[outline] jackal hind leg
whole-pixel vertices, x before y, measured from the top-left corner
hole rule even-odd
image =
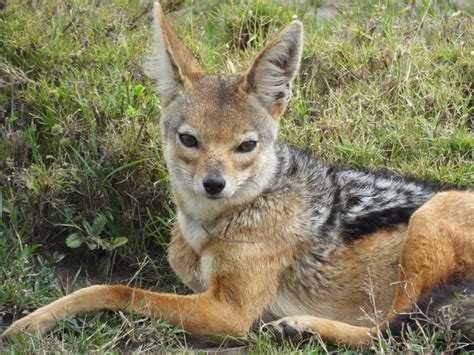
[[[452,191],[437,194],[417,211],[412,217],[409,225],[407,238],[402,249],[400,264],[400,282],[390,311],[386,319],[381,326],[395,317],[400,312],[411,308],[411,303],[457,273],[469,278],[474,278],[474,193]],[[274,332],[276,336],[298,340],[297,341],[316,336],[326,342],[354,347],[367,347],[371,342],[377,331],[376,327],[359,327],[328,319],[306,315],[286,317],[266,325]]]
[[[401,252],[400,265],[400,281],[387,321],[395,318],[397,313],[405,311],[411,308],[413,303],[421,296],[430,293],[432,289],[456,275],[469,278],[474,278],[474,192],[448,191],[436,195],[414,213],[409,224],[407,238]]]

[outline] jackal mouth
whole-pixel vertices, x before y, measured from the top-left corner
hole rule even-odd
[[[219,196],[207,194],[205,194],[205,197],[209,198],[207,199],[216,200],[220,200],[225,198],[225,196]]]

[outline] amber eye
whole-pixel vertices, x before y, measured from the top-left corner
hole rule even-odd
[[[242,143],[237,149],[238,152],[245,153],[250,152],[254,150],[257,144],[257,142],[252,140],[250,140]]]
[[[187,147],[192,148],[197,147],[198,143],[196,138],[194,136],[187,134],[179,134],[179,138],[182,144]]]

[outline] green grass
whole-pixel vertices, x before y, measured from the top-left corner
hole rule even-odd
[[[174,217],[166,170],[160,151],[158,118],[160,103],[142,69],[143,59],[150,50],[149,4],[130,0],[98,1],[12,1],[0,1],[0,290],[0,318],[3,324],[80,286],[98,282],[119,282],[166,291],[186,291],[167,266],[165,253],[170,227]],[[314,1],[303,4],[258,1],[213,4],[174,1],[170,19],[180,36],[210,73],[244,71],[257,51],[273,33],[297,15],[305,24],[305,52],[294,95],[282,124],[281,139],[338,164],[382,168],[444,184],[474,185],[474,122],[473,95],[474,69],[472,4],[460,9],[442,2],[419,1],[419,7],[411,8],[405,1],[362,1],[338,6],[337,16],[327,21],[318,20]],[[63,323],[46,339],[25,338],[17,345],[3,344],[4,352],[51,351],[160,351],[189,347],[181,332],[158,322],[120,314],[103,314],[87,319],[77,319]],[[453,349],[457,343],[439,330],[429,334],[414,333],[402,342],[374,343],[374,350],[427,352]],[[287,343],[279,345],[257,328],[241,346],[251,352],[293,352],[299,345]],[[344,350],[315,343],[298,347],[308,352]]]

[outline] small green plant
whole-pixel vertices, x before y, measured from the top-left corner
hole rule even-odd
[[[98,214],[91,225],[88,221],[83,221],[81,232],[76,232],[69,235],[66,239],[67,246],[71,248],[77,248],[84,244],[91,250],[100,249],[109,252],[111,252],[117,248],[127,243],[129,240],[125,237],[117,237],[113,239],[104,238],[103,233],[108,220],[108,218],[112,221],[112,217],[109,213],[109,217],[103,214]]]

